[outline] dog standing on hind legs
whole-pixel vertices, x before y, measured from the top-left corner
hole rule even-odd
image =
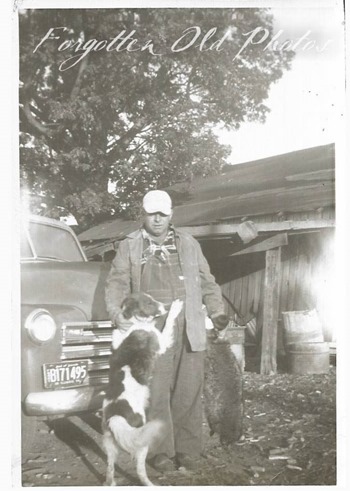
[[[161,435],[163,424],[160,420],[153,420],[146,422],[146,411],[149,401],[150,383],[156,358],[173,345],[173,329],[176,318],[179,314],[183,305],[182,301],[176,300],[171,304],[163,331],[161,333],[155,326],[155,320],[157,316],[166,314],[165,305],[155,300],[149,295],[142,293],[138,293],[127,296],[122,305],[122,311],[124,318],[132,321],[132,327],[125,333],[114,329],[112,343],[112,353],[110,359],[109,381],[103,405],[103,442],[107,455],[107,464],[106,485],[116,485],[115,478],[115,467],[120,450],[124,450],[132,456],[136,462],[137,474],[142,484],[149,486],[153,485],[147,476],[146,467],[146,459],[149,448]]]

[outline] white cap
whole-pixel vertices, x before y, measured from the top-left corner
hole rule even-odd
[[[143,207],[146,212],[150,214],[159,212],[165,215],[170,215],[172,211],[172,202],[170,196],[164,191],[157,190],[153,190],[148,192],[143,199]]]

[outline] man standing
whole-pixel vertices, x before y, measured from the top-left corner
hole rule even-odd
[[[199,243],[191,236],[174,228],[171,224],[172,212],[171,198],[165,191],[149,191],[143,198],[144,219],[142,229],[130,234],[121,242],[111,268],[106,287],[106,304],[112,321],[116,328],[126,330],[130,327],[129,321],[125,320],[121,312],[120,306],[125,297],[133,292],[143,291],[151,295],[157,300],[169,304],[176,299],[184,300],[184,306],[176,321],[173,347],[158,359],[152,381],[148,419],[160,419],[166,423],[164,434],[150,461],[156,469],[161,471],[174,470],[174,464],[190,469],[197,469],[202,448],[202,396],[204,373],[204,351],[206,347],[205,314],[202,307],[204,303],[214,326],[221,329],[226,326],[228,320],[225,315],[221,291],[210,271],[209,266],[202,253]],[[165,319],[161,317],[158,328],[162,329]]]

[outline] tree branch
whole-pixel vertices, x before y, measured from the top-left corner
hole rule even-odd
[[[114,147],[118,146],[122,144],[126,149],[128,146],[138,133],[142,132],[145,128],[151,124],[153,124],[148,122],[146,117],[142,118],[141,117],[140,123],[136,125],[136,124],[122,135],[119,139],[114,142],[110,147],[110,151],[113,151]]]
[[[70,97],[71,100],[75,98],[77,96],[81,86],[82,82],[83,74],[85,70],[88,65],[88,56],[90,55],[86,55],[80,64],[79,70],[73,87],[71,92]]]
[[[26,101],[21,108],[29,124],[31,125],[43,135],[47,137],[51,137],[52,135],[52,130],[51,130],[46,126],[38,121],[33,115],[31,111],[29,102],[27,101]]]

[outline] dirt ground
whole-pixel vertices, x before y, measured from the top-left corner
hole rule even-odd
[[[244,371],[244,396],[245,402],[244,439],[228,448],[222,448],[216,435],[209,437],[207,423],[203,425],[205,437],[205,448],[197,471],[189,472],[182,469],[163,475],[149,468],[149,476],[156,485],[224,485],[228,486],[247,485],[336,485],[336,368],[331,366],[328,374],[306,375],[295,375],[284,373],[269,376],[265,376],[252,372]],[[98,486],[104,483],[106,463],[100,430],[100,419],[97,414],[81,417],[60,418],[53,421],[41,421],[31,452],[24,459],[22,465],[22,486]],[[117,469],[117,485],[139,485],[134,466],[125,455]]]

